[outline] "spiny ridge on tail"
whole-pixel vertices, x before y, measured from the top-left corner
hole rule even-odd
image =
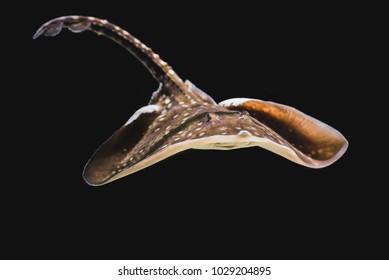
[[[121,45],[133,54],[137,59],[141,61],[156,79],[159,82],[167,86],[175,86],[184,91],[188,88],[186,86],[178,75],[174,72],[170,66],[148,47],[139,40],[123,29],[105,20],[93,17],[85,16],[63,16],[47,22],[40,27],[32,38],[35,39],[42,35],[47,36],[55,36],[59,34],[63,27],[67,27],[71,32],[79,33],[88,30],[92,31],[100,35],[103,35],[111,39]]]

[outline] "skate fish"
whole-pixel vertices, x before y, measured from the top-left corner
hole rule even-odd
[[[189,149],[216,149],[225,150],[257,146],[264,148],[306,167],[321,168],[332,164],[342,156],[348,147],[348,142],[342,134],[332,127],[289,106],[252,98],[235,98],[216,103],[212,98],[189,81],[183,81],[170,66],[148,47],[125,30],[103,19],[85,16],[65,16],[51,20],[40,27],[32,38],[36,39],[39,35],[54,36],[60,33],[61,29],[66,27],[71,31],[77,33],[89,30],[113,40],[128,50],[147,68],[159,84],[159,88],[152,94],[149,104],[136,111],[121,128],[116,131],[107,141],[100,146],[87,163],[83,172],[83,177],[88,184],[95,186],[103,185],[145,168],[179,152]]]

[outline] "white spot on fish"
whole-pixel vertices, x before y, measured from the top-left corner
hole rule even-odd
[[[244,98],[233,98],[231,99],[225,100],[219,103],[219,105],[224,107],[237,106],[241,105],[246,102],[254,99]]]
[[[252,135],[249,131],[245,130],[242,130],[236,135],[244,137],[252,136]]]
[[[137,119],[141,114],[145,114],[154,112],[162,110],[161,109],[161,107],[157,105],[147,105],[137,110],[130,118],[125,124],[126,125],[130,124],[131,123]]]

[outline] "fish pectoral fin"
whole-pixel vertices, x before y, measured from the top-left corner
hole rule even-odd
[[[244,111],[259,122],[265,125],[275,132],[289,144],[291,149],[293,149],[306,166],[316,168],[320,168],[330,165],[342,156],[348,147],[348,143],[345,137],[339,131],[320,121],[299,111],[292,107],[272,102],[268,102],[256,99],[242,98],[234,98],[222,102],[218,104],[231,110]]]
[[[119,172],[123,169],[135,163],[133,155],[137,154],[137,149],[140,150],[139,144],[148,130],[150,126],[160,114],[161,108],[157,105],[148,105],[135,112],[131,118],[104,143],[100,146],[88,162],[85,167],[83,174],[84,179],[88,184],[98,186],[106,183]]]

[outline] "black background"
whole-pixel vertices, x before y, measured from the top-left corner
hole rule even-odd
[[[4,118],[4,154],[9,155],[2,192],[2,245],[0,257],[6,259],[301,259],[361,259],[380,258],[388,248],[383,227],[387,201],[383,195],[384,185],[377,177],[382,175],[379,164],[370,157],[379,152],[369,140],[367,129],[374,130],[365,118],[368,104],[355,95],[363,82],[355,75],[361,62],[356,45],[359,28],[350,17],[350,10],[337,7],[287,7],[272,9],[243,2],[211,6],[195,1],[179,4],[128,3],[124,6],[108,2],[103,5],[56,4],[51,7],[37,4],[10,15],[6,30],[12,34],[3,43],[12,49],[6,59],[11,60],[5,82],[11,82],[10,98],[13,113]],[[32,35],[41,24],[55,17],[74,14],[89,15],[104,18],[124,28],[149,46],[174,68],[183,79],[188,79],[213,97],[217,102],[234,97],[251,97],[290,105],[327,123],[342,132],[350,143],[349,149],[340,160],[328,168],[315,170],[299,166],[265,150],[256,148],[227,151],[186,151],[132,175],[98,188],[87,185],[81,176],[84,165],[95,150],[139,108],[147,104],[152,93],[158,85],[138,61],[117,45],[90,32],[74,34],[65,30],[57,37],[32,40]]]

